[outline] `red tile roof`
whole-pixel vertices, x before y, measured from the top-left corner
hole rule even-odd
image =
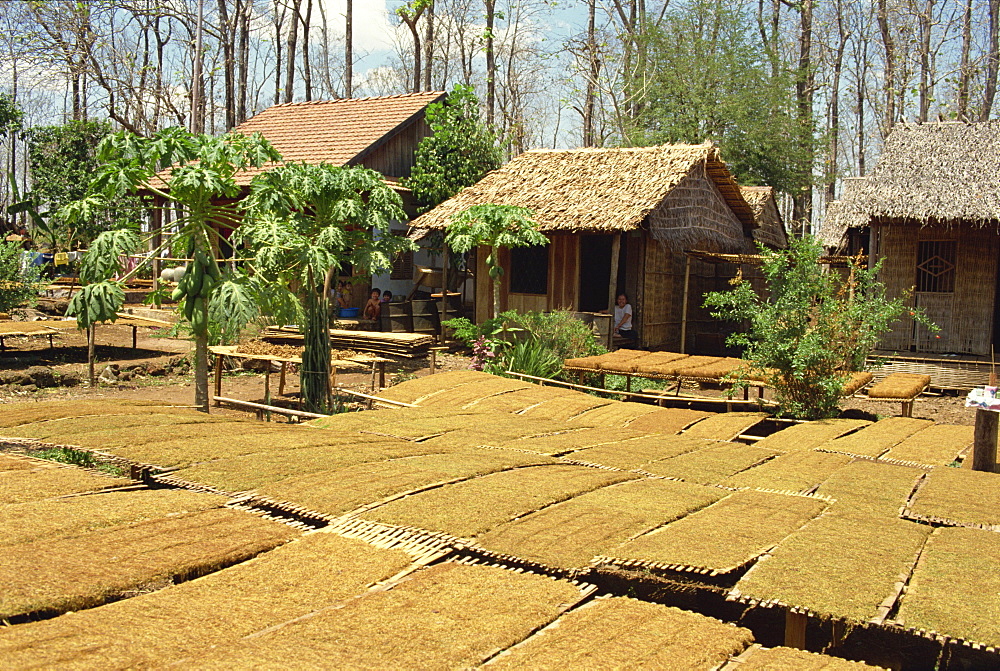
[[[236,127],[233,131],[249,135],[256,132],[262,133],[288,162],[325,163],[344,165],[356,163],[372,147],[395,132],[424,110],[428,104],[444,99],[445,92],[424,92],[420,93],[389,96],[280,104],[269,108]],[[237,175],[237,182],[245,186],[254,175],[271,166],[265,166],[258,169],[252,169]]]

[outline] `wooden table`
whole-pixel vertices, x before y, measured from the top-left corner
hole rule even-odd
[[[286,379],[286,370],[289,363],[301,365],[302,361],[301,357],[281,357],[273,355],[267,355],[239,353],[236,346],[215,346],[209,348],[210,353],[215,354],[215,396],[221,396],[222,374],[222,359],[226,356],[239,359],[276,362],[281,363],[278,394],[283,396]],[[368,355],[361,355],[348,359],[331,359],[331,369],[330,380],[332,388],[336,388],[336,377],[338,368],[362,367],[373,364],[372,389],[373,393],[375,389],[375,371],[379,376],[379,388],[385,387],[385,364],[391,360],[380,357]],[[270,391],[270,366],[268,366],[265,376],[264,396],[268,400]],[[216,406],[221,404],[216,400]]]
[[[50,347],[54,345],[52,336],[63,330],[77,329],[77,320],[60,320],[58,321],[36,321],[30,322],[8,321],[0,322],[0,351],[6,350],[5,337],[23,337],[48,336]]]
[[[114,323],[114,325],[132,326],[132,348],[137,350],[137,328],[141,327],[168,328],[174,326],[173,322],[137,316],[125,313],[118,313],[118,317]]]

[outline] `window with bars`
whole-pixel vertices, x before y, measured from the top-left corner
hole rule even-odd
[[[955,266],[957,242],[953,240],[928,240],[919,242],[917,264],[916,291],[930,293],[947,293],[954,292],[955,280]]]

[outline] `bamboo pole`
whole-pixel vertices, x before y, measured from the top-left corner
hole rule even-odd
[[[686,259],[684,281],[683,289],[682,312],[679,353],[683,354],[686,353],[686,339],[689,291],[689,286],[691,262],[691,257],[687,255]]]
[[[621,235],[616,233],[613,237],[612,242],[611,258],[609,284],[609,312],[614,316],[614,308],[616,304],[617,295],[618,291],[617,282],[621,244]],[[615,325],[613,320],[612,325],[612,331]]]

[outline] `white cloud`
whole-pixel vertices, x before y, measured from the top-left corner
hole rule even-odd
[[[392,49],[397,22],[387,7],[386,0],[353,0],[353,30],[354,50],[359,53],[384,51]],[[331,33],[341,39],[345,34],[346,0],[320,0],[324,8]],[[314,9],[314,21],[318,23],[318,9]]]

